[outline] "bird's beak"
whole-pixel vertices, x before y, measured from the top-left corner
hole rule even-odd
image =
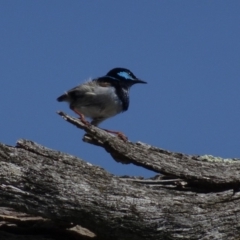
[[[146,84],[148,83],[139,79],[135,79],[134,82],[135,83],[139,83]]]

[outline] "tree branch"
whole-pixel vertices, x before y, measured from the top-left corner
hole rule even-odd
[[[87,126],[77,119],[69,116],[62,112],[58,112],[65,120],[78,127],[85,130],[88,135],[83,140],[102,147],[118,162],[125,164],[133,164],[165,175],[169,175],[186,180],[190,183],[199,185],[205,188],[227,188],[238,188],[240,184],[240,164],[239,159],[223,159],[205,155],[206,156],[195,156],[179,153],[172,152],[158,148],[142,143],[123,142],[122,140],[94,126]],[[216,162],[217,164],[217,170],[216,167]]]
[[[125,177],[120,178],[108,173],[102,169],[73,156],[49,149],[30,141],[24,140],[19,140],[16,147],[0,144],[0,197],[1,207],[8,207],[35,216],[41,217],[57,223],[62,223],[65,229],[76,224],[91,230],[100,239],[132,240],[179,239],[240,239],[240,194],[238,190],[240,176],[239,173],[240,163],[234,159],[226,161],[208,156],[193,156],[171,152],[140,143],[125,142],[94,126],[86,126],[76,119],[59,112],[61,116],[69,122],[86,131],[85,141],[102,147],[113,156],[116,161],[126,164],[132,163],[162,174],[151,179],[140,179]]]

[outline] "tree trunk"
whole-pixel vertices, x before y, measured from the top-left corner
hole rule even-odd
[[[193,156],[166,151],[146,144],[123,141],[96,127],[85,125],[76,119],[59,112],[64,119],[87,132],[83,141],[103,147],[118,162],[126,164],[131,163],[154,171],[159,174],[151,179],[145,179],[125,177],[116,177],[102,169],[73,156],[49,149],[27,140],[18,140],[16,147],[0,144],[0,239],[22,239],[45,239],[44,236],[54,239],[88,239],[95,236],[96,239],[114,240],[197,239],[240,239],[240,195],[239,191],[240,177],[240,162],[235,159],[223,159],[210,156]]]

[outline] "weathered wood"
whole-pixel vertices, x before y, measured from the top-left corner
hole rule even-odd
[[[81,225],[96,234],[99,239],[133,240],[150,239],[240,239],[240,193],[238,192],[240,163],[234,160],[224,160],[210,157],[191,156],[175,153],[138,143],[125,142],[93,126],[86,126],[77,120],[64,114],[59,113],[68,121],[85,130],[88,134],[84,140],[102,147],[112,155],[114,159],[123,163],[130,163],[150,169],[176,180],[163,181],[161,176],[157,179],[147,180],[124,178],[120,178],[108,173],[102,169],[73,156],[49,149],[27,140],[19,140],[16,147],[0,144],[0,199],[1,207],[8,207],[34,216],[38,216],[59,223]]]
[[[87,230],[79,226],[73,226],[72,224],[60,222],[54,222],[48,219],[45,219],[41,217],[33,217],[25,213],[22,213],[16,210],[8,208],[0,207],[0,240],[13,240],[18,239],[27,240],[56,240],[54,239],[63,240],[87,240],[92,239],[95,235]]]
[[[228,188],[238,188],[240,184],[240,159],[223,159],[211,156],[194,156],[181,153],[176,153],[158,148],[142,143],[125,142],[118,138],[112,136],[108,133],[93,126],[86,126],[77,119],[69,116],[62,112],[58,112],[65,120],[78,127],[83,129],[88,133],[87,142],[95,144],[104,148],[118,162],[125,164],[132,164],[166,175],[170,175],[191,181],[191,183],[202,185],[206,188],[212,187],[217,188],[225,187]]]

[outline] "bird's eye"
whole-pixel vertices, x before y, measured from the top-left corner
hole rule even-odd
[[[135,79],[136,78],[134,74],[130,72],[128,72],[128,75],[132,78],[130,79]]]

